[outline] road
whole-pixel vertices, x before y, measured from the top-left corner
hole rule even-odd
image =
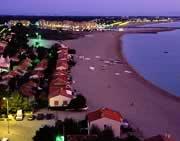
[[[8,137],[10,140],[17,141],[32,141],[32,137],[34,136],[36,131],[41,127],[45,125],[49,125],[53,126],[55,122],[54,120],[48,120],[50,121],[45,120],[39,121],[36,120],[32,121],[28,121],[25,119],[22,121],[16,121],[14,120],[9,122],[9,128],[10,133],[8,135],[8,126],[7,121],[0,121],[0,138],[4,137]]]
[[[47,125],[54,126],[55,124],[56,118],[52,120],[38,120],[28,121],[26,117],[25,117],[23,121],[19,121],[13,120],[9,122],[10,135],[9,133],[8,135],[8,126],[7,121],[0,121],[0,139],[3,137],[7,137],[11,140],[16,141],[32,141],[32,137],[36,134],[35,133],[39,128],[45,126],[43,125]],[[51,111],[51,112],[45,109],[35,113],[52,113],[56,116],[58,120],[63,120],[66,118],[72,118],[76,120],[81,120],[85,119],[86,113],[88,112],[67,112],[59,111],[55,112]]]

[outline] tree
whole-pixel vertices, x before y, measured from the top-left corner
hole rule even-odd
[[[13,56],[17,53],[20,52],[20,49],[27,49],[28,45],[27,46],[28,39],[26,35],[27,33],[27,28],[22,25],[21,23],[17,23],[15,27],[14,25],[12,28],[12,32],[16,33],[14,34],[16,35],[13,35],[11,40],[8,44],[3,53],[4,57],[8,56],[12,57]]]
[[[74,120],[75,119],[70,118],[66,118],[64,121],[64,132],[66,135],[71,134],[79,134],[80,132],[80,128],[78,124],[79,123]]]
[[[76,50],[74,49],[68,49],[68,53],[71,54],[76,54]]]
[[[129,136],[122,141],[141,141],[139,138],[134,135],[127,135]]]
[[[70,105],[68,105],[70,109],[80,109],[86,107],[86,98],[85,97],[81,95],[77,95],[76,98],[72,99],[69,104]]]
[[[43,126],[45,127],[39,129],[36,133],[37,134],[33,137],[33,141],[55,141],[55,139],[58,134],[58,132],[56,128],[55,127],[51,127],[46,125],[47,126]]]
[[[112,129],[113,128],[107,127],[102,131],[102,132],[98,140],[101,141],[111,141],[115,138],[114,133]]]
[[[9,104],[9,111],[13,113],[14,113],[19,109],[21,109],[25,111],[28,111],[32,109],[32,107],[28,99],[29,98],[24,97],[21,95],[20,95],[18,91],[14,91],[16,92],[10,92],[6,95],[4,97],[8,98]],[[1,108],[3,109],[6,109],[6,103],[4,100]]]
[[[55,124],[55,128],[61,133],[63,134],[64,130],[64,126],[63,128],[64,124],[63,121],[59,120],[57,120]]]
[[[95,125],[92,125],[91,129],[90,127],[90,133],[91,135],[95,135],[100,136],[101,135],[101,131],[100,128]]]

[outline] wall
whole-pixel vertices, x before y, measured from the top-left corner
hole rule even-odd
[[[56,96],[49,99],[49,105],[50,107],[54,107],[55,105],[54,106],[54,101],[58,101],[59,103],[58,107],[59,106],[62,106],[63,105],[63,101],[67,101],[69,103],[71,100],[71,98],[60,95],[58,96]]]
[[[88,129],[90,129],[92,125],[96,125],[97,126],[101,129],[103,130],[104,129],[104,125],[106,125],[112,127],[112,128],[114,132],[115,136],[120,136],[120,130],[121,122],[116,121],[111,119],[106,118],[103,118],[90,122],[89,126],[90,128]]]

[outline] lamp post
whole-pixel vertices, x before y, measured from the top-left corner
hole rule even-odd
[[[9,113],[9,102],[7,98],[3,97],[3,100],[7,102],[6,103],[7,108],[6,106],[7,110],[7,118],[8,130],[8,135],[10,133],[9,128],[9,121],[8,117]]]

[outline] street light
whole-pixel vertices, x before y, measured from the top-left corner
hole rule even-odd
[[[9,102],[7,98],[5,97],[3,97],[3,100],[6,101],[7,111],[7,118],[8,130],[8,135],[10,133],[9,128],[9,121],[8,117],[9,113]]]
[[[64,141],[64,136],[57,135],[56,137],[56,141]]]

